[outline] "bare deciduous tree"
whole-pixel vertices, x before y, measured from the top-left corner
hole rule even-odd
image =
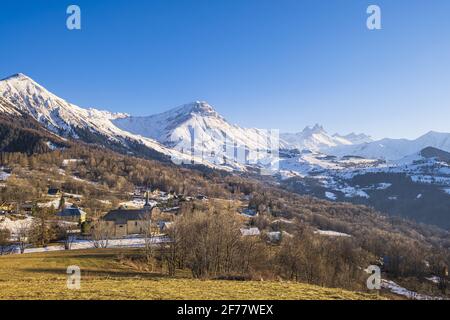
[[[93,243],[95,248],[107,248],[108,246],[109,241],[112,235],[111,234],[111,230],[104,222],[97,220],[99,221],[94,222],[91,229],[91,235]]]
[[[11,233],[9,229],[3,228],[1,229],[0,230],[0,255],[3,255],[9,252],[11,250],[7,249],[10,248],[10,241]]]
[[[15,229],[16,240],[19,247],[20,253],[23,254],[27,246],[30,242],[30,236],[32,227],[30,222],[23,222]]]

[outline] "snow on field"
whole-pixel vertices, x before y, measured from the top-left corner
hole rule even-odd
[[[18,230],[23,227],[27,227],[31,225],[33,221],[33,218],[28,216],[24,219],[21,219],[13,220],[7,217],[4,217],[0,218],[0,228],[4,228],[9,230],[11,233],[11,238],[13,239],[17,233]]]
[[[450,195],[450,188],[446,188],[444,189],[443,190],[443,191]]]
[[[6,181],[10,176],[11,175],[5,172],[1,171],[0,172],[0,181]]]
[[[317,230],[313,233],[325,236],[338,237],[351,237],[351,235],[344,233],[328,230]]]
[[[325,192],[325,196],[329,199],[332,200],[336,200],[337,198],[335,194],[331,192],[327,192],[329,191]]]
[[[436,284],[438,284],[440,282],[440,278],[437,276],[433,276],[431,277],[425,278],[425,279],[430,281]]]
[[[145,238],[135,237],[129,236],[131,237],[119,239],[113,239],[109,240],[107,248],[140,248],[145,246]],[[29,248],[25,249],[25,254],[46,252],[61,251],[65,251],[64,245],[56,245],[43,248]],[[95,249],[96,248],[92,240],[76,240],[72,243],[71,250]],[[151,238],[151,244],[158,244],[169,241],[166,237],[159,236]],[[18,254],[20,249],[16,248],[15,253]]]
[[[128,208],[142,208],[145,204],[145,200],[143,199],[135,199],[135,200],[123,202],[122,202],[118,205]],[[159,203],[155,202],[157,201],[149,200],[149,204],[152,206],[155,206]]]
[[[448,177],[437,176],[423,175],[412,175],[410,179],[414,182],[432,184],[437,184],[450,185],[450,178]]]
[[[67,166],[71,164],[74,164],[83,162],[83,160],[81,159],[67,159],[63,160],[62,164],[63,166]]]
[[[53,206],[54,208],[58,208],[60,204],[60,198],[56,198],[56,199],[43,203],[38,203],[38,206],[42,208],[51,208]],[[67,202],[66,205],[68,205]]]
[[[374,187],[378,190],[384,190],[392,186],[392,184],[390,183],[380,183]]]
[[[421,294],[416,293],[418,292],[411,291],[402,287],[393,281],[382,279],[381,286],[381,287],[390,291],[393,293],[403,296],[409,299],[420,300],[440,300],[443,298],[438,297],[434,297]]]
[[[368,198],[370,197],[365,191],[357,189],[353,187],[349,186],[342,188],[339,191],[343,192],[347,198],[356,197]]]
[[[71,197],[69,198],[79,199],[83,198],[83,195],[75,194],[68,193],[64,192],[64,196]]]

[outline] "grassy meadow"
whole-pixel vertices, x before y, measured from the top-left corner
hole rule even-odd
[[[173,278],[160,274],[141,271],[123,262],[118,256],[124,256],[133,254],[133,249],[100,249],[96,250],[67,251],[7,256],[0,257],[0,300],[23,299],[29,300],[42,299],[50,300],[57,299],[132,299],[159,300],[173,299],[178,300],[191,299],[195,300],[224,299],[241,299],[245,300],[256,299],[278,300],[331,299],[378,299],[375,295],[289,282],[200,280],[192,279],[188,276]],[[66,268],[72,264],[81,267],[81,290],[68,290],[66,284],[67,279]]]

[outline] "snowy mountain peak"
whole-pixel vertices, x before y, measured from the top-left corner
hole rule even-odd
[[[306,127],[302,132],[296,133],[284,133],[279,136],[286,142],[288,148],[295,148],[301,150],[305,149],[313,151],[318,151],[332,147],[343,145],[349,145],[353,143],[344,138],[332,136],[328,134],[322,125],[317,124],[312,127]]]
[[[204,117],[213,117],[222,118],[211,105],[204,101],[196,101],[181,106],[174,109],[168,111],[167,113],[172,113],[180,115],[183,114],[187,116],[188,115],[196,115]]]
[[[312,127],[308,126],[304,129],[302,133],[305,134],[309,134],[309,135],[313,134],[322,133],[326,134],[326,132],[323,126],[319,124],[316,124]]]
[[[18,73],[16,74],[15,74],[0,80],[1,81],[11,80],[14,79],[23,79],[21,80],[26,79],[31,80],[31,78],[26,75],[22,73]]]

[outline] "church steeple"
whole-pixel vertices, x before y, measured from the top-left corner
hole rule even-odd
[[[152,207],[149,201],[149,193],[150,193],[147,189],[146,193],[145,198],[146,196],[145,206],[144,204],[144,209],[149,210],[151,210]]]

